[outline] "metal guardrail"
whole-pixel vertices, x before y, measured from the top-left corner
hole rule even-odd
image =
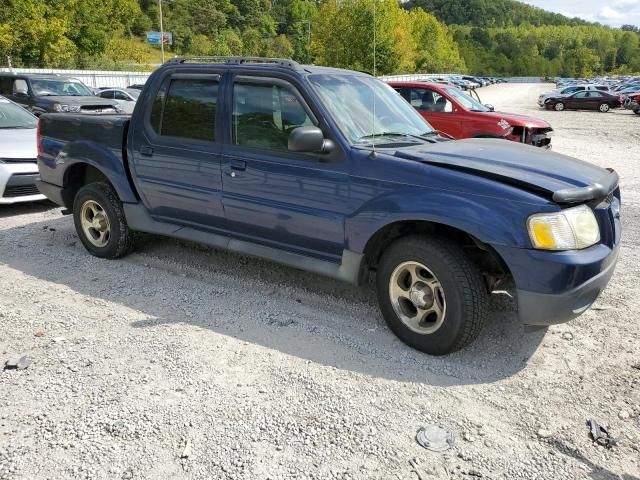
[[[134,84],[144,84],[151,73],[143,72],[118,71],[82,70],[46,69],[18,68],[0,68],[0,72],[28,73],[43,74],[58,74],[68,76],[79,80],[88,86],[93,87],[113,87],[124,88]]]

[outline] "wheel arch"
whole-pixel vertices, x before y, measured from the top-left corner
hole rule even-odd
[[[93,162],[87,161],[77,161],[68,165],[63,176],[63,199],[67,208],[71,208],[76,194],[81,187],[90,183],[101,181],[108,184],[113,187],[121,201],[130,203],[134,203],[138,201],[137,197],[133,190],[129,186],[127,178],[120,179],[118,174],[105,169]]]
[[[382,255],[389,246],[401,238],[418,234],[422,235],[437,236],[451,241],[460,246],[475,264],[479,266],[487,282],[488,289],[492,290],[499,282],[512,276],[510,270],[503,258],[490,244],[483,242],[472,234],[453,226],[443,223],[425,220],[399,220],[387,224],[378,229],[367,241],[363,251],[365,263],[368,268],[375,271]]]

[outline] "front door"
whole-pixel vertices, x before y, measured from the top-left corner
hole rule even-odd
[[[344,158],[327,159],[321,155],[288,151],[288,135],[295,127],[321,124],[296,87],[291,83],[282,79],[245,76],[237,76],[229,86],[232,98],[229,116],[230,130],[223,154],[223,202],[228,228],[237,235],[255,241],[330,260],[337,260],[344,249],[344,221],[349,199],[348,176]]]
[[[421,87],[405,87],[403,95],[411,104],[435,129],[445,133],[457,139],[463,138],[460,118],[454,114],[454,108],[452,102],[446,97],[432,89]]]
[[[138,183],[143,200],[153,217],[163,220],[187,225],[220,228],[224,227],[224,215],[221,199],[222,189],[220,159],[221,148],[218,139],[218,97],[220,74],[176,74],[167,76],[157,88],[154,97],[149,99],[142,121],[136,123],[130,151],[133,159],[132,169]]]

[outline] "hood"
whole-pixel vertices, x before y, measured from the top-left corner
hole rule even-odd
[[[25,129],[4,129],[0,128],[0,159],[4,158],[19,159],[36,159],[37,155],[37,145],[36,141],[37,128]]]
[[[604,197],[617,186],[618,178],[617,173],[568,156],[535,147],[498,139],[467,139],[462,140],[438,143],[422,147],[395,151],[397,157],[414,160],[454,170],[463,171],[519,187],[552,199],[559,203],[575,203]]]
[[[532,128],[551,128],[551,125],[547,122],[541,119],[529,116],[496,111],[492,112],[487,112],[483,113],[484,116],[495,118],[496,122],[500,122],[501,120],[505,120],[513,126],[518,126]]]
[[[83,106],[87,105],[116,106],[116,101],[105,99],[95,96],[43,96],[37,98],[52,103],[57,103],[69,105],[79,105]]]

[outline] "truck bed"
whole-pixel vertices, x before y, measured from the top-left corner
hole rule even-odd
[[[40,179],[37,183],[39,190],[46,194],[65,184],[65,176],[76,170],[74,164],[94,167],[108,177],[124,200],[135,200],[128,183],[129,176],[126,163],[126,144],[130,117],[125,115],[50,114],[43,114],[39,120],[39,133],[40,149],[38,160]],[[69,208],[70,198],[64,199],[53,200]]]
[[[44,114],[39,119],[39,129],[44,153],[55,157],[68,141],[81,142],[99,142],[100,145],[121,155],[125,142],[130,116],[126,115],[98,115],[76,114]]]

